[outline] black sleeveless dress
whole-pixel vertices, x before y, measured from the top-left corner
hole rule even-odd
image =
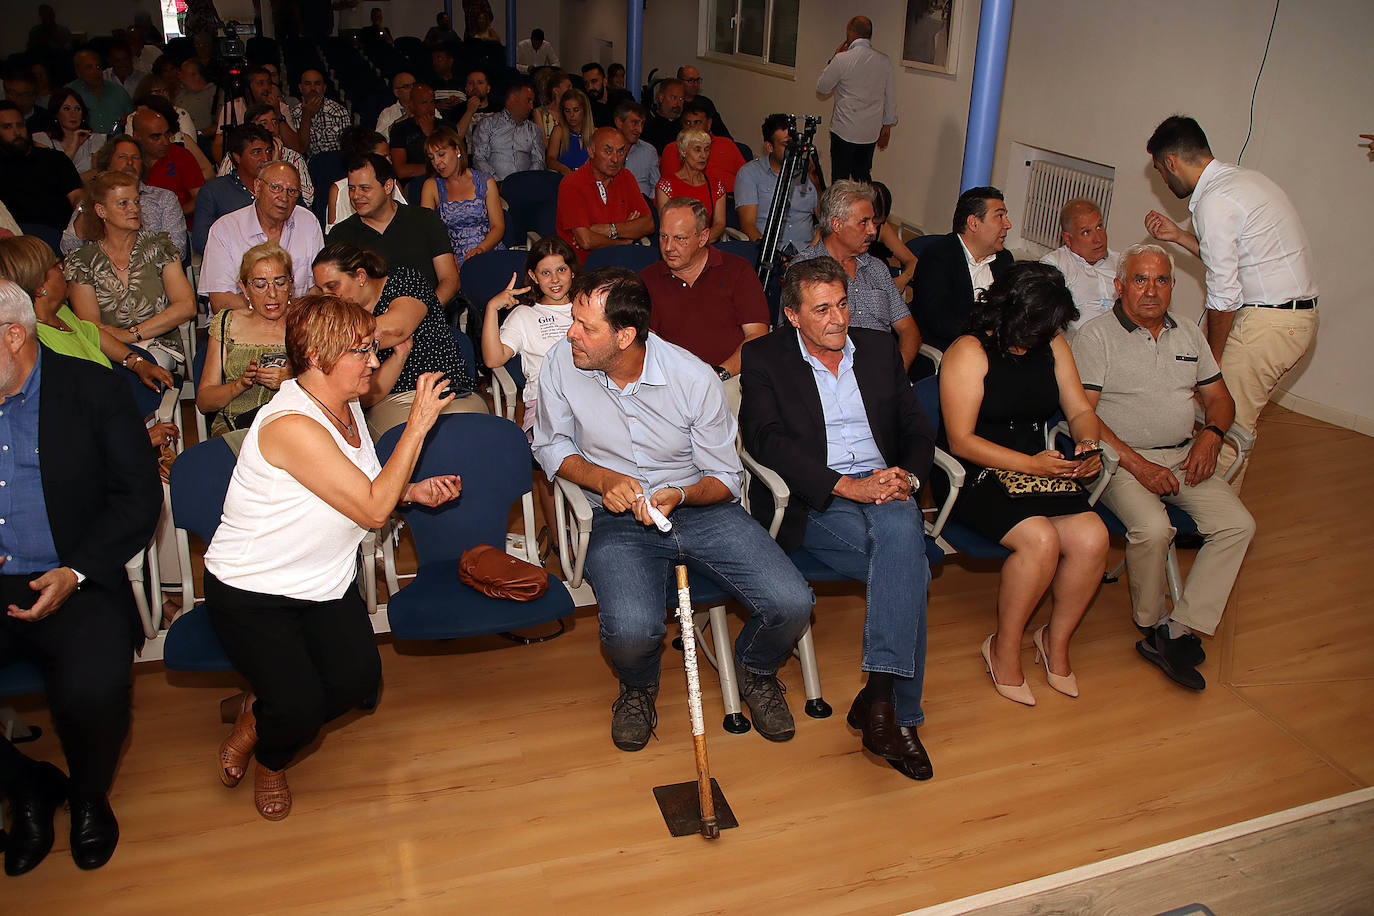
[[[1049,344],[1018,354],[1000,354],[984,346],[989,365],[984,381],[984,393],[975,426],[975,434],[997,444],[1027,454],[1037,454],[1045,449],[1044,429],[1060,407],[1053,351]],[[1055,517],[1091,511],[1086,490],[1078,495],[1010,498],[997,480],[981,466],[959,458],[967,473],[966,483],[952,511],[952,518],[990,539],[998,542],[1020,521],[1033,516]],[[948,442],[942,425],[938,441],[941,448],[948,451]]]

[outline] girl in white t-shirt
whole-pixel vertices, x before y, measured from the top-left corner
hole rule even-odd
[[[550,348],[564,337],[572,323],[570,291],[579,263],[575,252],[569,244],[555,235],[541,239],[531,246],[526,262],[526,280],[537,286],[538,294],[534,296],[532,286],[516,286],[522,278],[513,273],[510,284],[487,303],[482,335],[482,356],[486,365],[493,369],[503,366],[514,356],[519,356],[525,380],[522,426],[532,442],[540,371],[544,357]],[[537,468],[533,474],[546,521],[554,518],[552,487]],[[513,307],[503,322],[499,317],[499,311]],[[541,531],[541,549],[545,539]]]

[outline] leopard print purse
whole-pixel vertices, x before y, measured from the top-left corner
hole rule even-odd
[[[1085,489],[1076,480],[1066,479],[996,468],[986,468],[979,476],[979,480],[989,472],[1011,499],[1035,496],[1071,496],[1080,494]]]

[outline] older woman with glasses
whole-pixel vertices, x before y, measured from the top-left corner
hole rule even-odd
[[[221,782],[232,789],[244,778],[250,758],[256,758],[254,804],[261,817],[275,822],[288,816],[293,801],[284,770],[325,724],[376,695],[382,668],[369,618],[358,584],[358,548],[367,531],[381,526],[401,501],[435,507],[458,497],[462,481],[454,474],[409,482],[425,439],[448,399],[448,383],[439,372],[418,377],[404,430],[390,459],[383,467],[365,430],[359,398],[369,391],[376,368],[376,319],[365,309],[332,296],[311,295],[290,305],[285,320],[285,350],[292,375],[250,426],[225,497],[222,520],[205,554],[205,590],[213,628],[234,667],[251,685],[232,730],[221,746],[216,765]]]
[[[142,232],[139,180],[125,172],[101,172],[89,184],[83,204],[81,235],[91,240],[67,257],[64,267],[73,311],[78,317],[100,324],[122,343],[147,348],[165,369],[185,359],[177,327],[195,317],[195,297],[181,265],[179,251],[166,234]]]
[[[210,323],[206,359],[195,397],[198,410],[214,416],[209,432],[212,437],[227,436],[232,448],[240,445],[257,412],[270,402],[290,373],[286,366],[284,313],[293,294],[293,268],[291,255],[274,242],[264,242],[249,249],[243,257],[238,283],[247,303],[246,308],[222,310]]]

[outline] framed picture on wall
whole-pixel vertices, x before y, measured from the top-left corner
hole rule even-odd
[[[907,10],[902,63],[905,67],[952,75],[956,74],[962,6],[967,0],[907,0]]]

